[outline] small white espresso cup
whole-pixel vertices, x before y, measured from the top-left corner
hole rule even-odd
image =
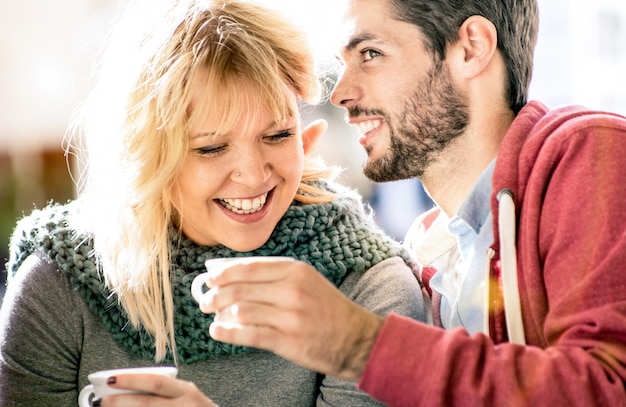
[[[88,375],[90,383],[81,390],[78,400],[80,407],[91,407],[91,399],[95,400],[108,395],[131,393],[137,393],[136,391],[124,389],[115,389],[108,386],[105,382],[109,377],[124,374],[158,374],[175,378],[178,372],[176,367],[166,366],[156,366],[152,367],[146,367],[130,368],[107,370],[95,372]]]
[[[214,271],[217,269],[221,270],[239,264],[250,264],[258,262],[296,261],[293,258],[284,256],[248,256],[250,257],[218,258],[210,259],[205,262],[205,266],[207,270]],[[195,277],[192,283],[191,292],[194,299],[199,303],[205,291],[205,283],[209,276],[209,272],[204,272]]]

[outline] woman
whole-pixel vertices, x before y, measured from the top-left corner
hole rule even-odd
[[[103,406],[158,401],[166,405],[246,406],[379,405],[348,382],[321,376],[264,351],[234,346],[212,340],[207,331],[215,315],[204,315],[189,294],[192,279],[203,271],[206,259],[258,255],[289,256],[299,261],[288,263],[294,268],[314,267],[346,295],[376,313],[395,312],[424,320],[421,291],[411,271],[412,263],[403,250],[380,231],[366,214],[357,194],[331,181],[334,171],[304,154],[308,144],[319,132],[316,126],[302,133],[298,105],[318,102],[321,90],[309,49],[301,33],[275,13],[243,1],[182,0],[160,10],[154,1],[136,9],[139,14],[122,23],[107,52],[98,83],[71,129],[70,146],[85,170],[79,178],[79,199],[65,205],[53,205],[20,220],[12,238],[8,288],[2,308],[0,327],[0,405],[73,405],[90,372],[113,368],[177,364],[178,379],[143,376],[139,381],[123,376],[111,378],[110,386],[151,391],[150,395],[123,395],[104,397],[96,403]],[[139,22],[148,25],[139,31]]]

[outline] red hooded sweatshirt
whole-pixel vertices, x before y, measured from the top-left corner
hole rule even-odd
[[[489,310],[490,335],[478,334],[471,336],[463,329],[445,330],[396,315],[388,316],[371,354],[359,385],[361,389],[390,406],[597,406],[618,407],[626,404],[626,118],[615,114],[592,111],[579,107],[568,107],[551,110],[539,102],[530,102],[517,115],[501,144],[493,176],[491,204],[494,228],[494,242],[491,247]],[[508,341],[502,291],[498,195],[501,190],[510,190],[515,204],[515,236],[518,294],[526,346]]]

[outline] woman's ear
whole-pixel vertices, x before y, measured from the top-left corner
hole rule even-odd
[[[455,58],[449,63],[453,64],[453,68],[457,68],[457,73],[466,78],[474,77],[483,72],[493,59],[497,49],[497,43],[498,39],[496,29],[493,23],[487,19],[481,16],[471,16],[465,20],[459,29],[459,38],[456,44],[452,45],[451,51]]]
[[[302,132],[302,136],[304,151],[305,155],[311,153],[314,148],[316,143],[319,138],[328,128],[328,124],[326,120],[322,119],[318,119],[310,123]]]

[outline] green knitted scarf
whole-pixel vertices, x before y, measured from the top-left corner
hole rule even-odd
[[[335,285],[339,285],[349,272],[366,270],[388,257],[401,256],[409,266],[415,267],[409,254],[380,230],[366,214],[363,205],[354,194],[347,193],[330,203],[305,205],[294,202],[264,245],[253,251],[241,253],[222,246],[209,247],[201,246],[171,230],[172,264],[171,273],[175,315],[175,336],[178,361],[186,363],[245,352],[250,349],[220,342],[209,337],[208,330],[214,314],[206,315],[200,311],[190,292],[191,283],[195,276],[205,271],[204,262],[209,258],[255,256],[288,256],[312,265]],[[155,353],[154,338],[143,329],[133,328],[116,298],[106,286],[101,272],[96,265],[91,237],[78,236],[69,223],[74,204],[62,205],[51,205],[20,220],[12,238],[10,259],[7,268],[10,276],[14,274],[27,256],[40,249],[58,265],[60,270],[69,277],[72,285],[87,303],[91,311],[100,316],[104,324],[118,343],[136,355],[153,359]],[[168,354],[167,359],[171,361],[172,355]]]

